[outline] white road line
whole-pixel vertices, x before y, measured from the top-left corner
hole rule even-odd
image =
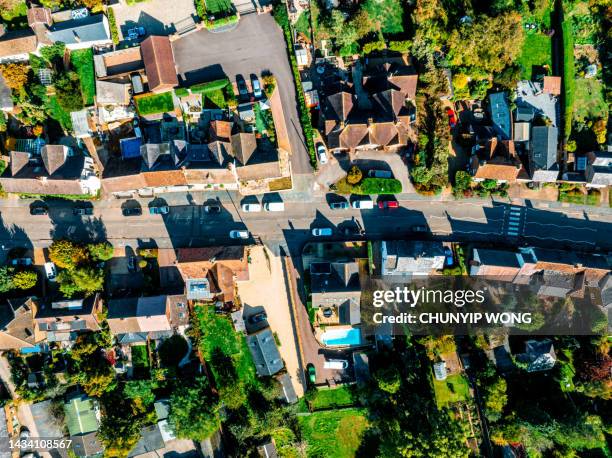
[[[597,230],[592,228],[584,227],[570,226],[566,226],[549,223],[543,223],[527,221],[526,224],[529,224],[541,226],[550,226],[557,227],[561,229],[571,229],[582,230],[586,230],[594,232],[597,232]]]
[[[579,240],[561,239],[550,237],[543,237],[532,235],[524,235],[524,237],[529,238],[535,238],[548,241],[548,240],[552,240],[562,242],[572,242],[583,243],[587,244],[596,245],[596,243],[594,242]]]

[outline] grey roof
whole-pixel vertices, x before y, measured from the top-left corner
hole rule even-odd
[[[297,402],[298,398],[293,386],[290,376],[286,373],[285,373],[277,377],[282,389],[282,394],[281,398],[289,404],[293,404]]]
[[[311,263],[311,280],[312,302],[313,307],[317,308],[328,307],[336,307],[338,311],[339,320],[341,324],[357,324],[361,322],[360,312],[361,290],[359,275],[359,266],[357,262]]]
[[[211,290],[210,281],[206,278],[200,278],[194,279],[188,278],[185,283],[186,293],[187,299],[191,300],[204,299],[210,299],[215,296]]]
[[[110,40],[104,14],[92,15],[82,19],[72,20],[56,23],[48,30],[48,37],[54,42],[62,42],[66,44],[70,44],[83,43],[97,41]]]
[[[158,421],[166,420],[168,418],[169,414],[170,403],[168,399],[160,399],[154,403],[154,407],[157,417]]]
[[[432,270],[442,268],[445,256],[442,242],[406,241],[381,241],[381,255],[382,263],[381,270],[383,275],[398,275],[409,276],[413,274],[425,274],[431,272]]]
[[[493,93],[489,95],[489,101],[492,120],[494,126],[497,132],[502,138],[503,140],[507,140],[511,139],[511,115],[505,92],[501,92],[499,93]]]
[[[151,169],[155,167],[160,159],[164,157],[169,157],[170,153],[170,143],[148,143],[141,146],[140,149],[141,155],[148,168]]]
[[[473,259],[481,265],[487,265],[505,267],[512,267],[521,268],[524,262],[522,258],[518,253],[507,251],[489,249],[475,248],[473,251]]]
[[[74,436],[69,436],[72,441],[72,449],[77,457],[88,457],[100,454],[104,451],[103,447],[97,436],[97,431],[88,433]]]
[[[52,411],[53,409],[51,400],[47,400],[41,402],[35,403],[30,406],[34,422],[39,433],[39,437],[54,438],[59,438],[63,437],[62,424],[53,416]]]
[[[516,110],[515,122],[529,122],[533,120],[535,113],[534,108],[530,106],[522,104],[518,104]]]
[[[7,424],[7,419],[4,408],[0,408],[0,436],[3,440],[7,440],[9,438]],[[11,451],[7,448],[0,448],[0,458],[11,458]],[[0,394],[3,388],[0,386]]]
[[[158,425],[154,425],[148,426],[141,429],[141,438],[128,455],[128,457],[132,457],[161,449],[165,447],[165,444]]]
[[[606,257],[602,254],[581,253],[573,251],[558,250],[539,248],[524,248],[519,249],[525,258],[529,254],[533,260],[525,262],[543,262],[573,265],[575,266],[580,265],[585,268],[589,268],[607,270],[611,268],[612,266]]]
[[[10,88],[6,84],[5,80],[0,73],[0,110],[11,110],[14,106],[12,98],[12,92]]]
[[[278,372],[284,367],[284,363],[281,357],[272,332],[270,328],[266,328],[246,337],[249,349],[251,351],[258,375],[263,376],[271,376]]]
[[[557,145],[558,131],[557,127],[541,126],[532,127],[532,137],[530,155],[530,171],[532,174],[537,170],[552,170],[557,161]]]
[[[612,153],[604,152],[598,152],[593,154],[593,158],[589,160],[589,164],[587,168],[587,181],[594,185],[607,186],[612,186]]]
[[[131,84],[127,83],[121,83],[109,81],[96,80],[96,97],[98,105],[111,104],[127,105],[129,102],[128,90]]]
[[[556,357],[552,340],[548,339],[541,340],[528,340],[525,344],[525,353],[517,356],[519,360],[528,364],[527,372],[532,372],[549,370],[555,365]]]
[[[86,137],[91,135],[91,130],[88,121],[87,111],[88,110],[84,109],[79,111],[73,112],[70,113],[71,118],[75,137],[79,138]]]

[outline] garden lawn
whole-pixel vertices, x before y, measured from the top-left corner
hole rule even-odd
[[[91,48],[86,48],[88,49],[75,50],[71,52],[70,57],[71,63],[75,70],[78,74],[80,79],[81,91],[83,96],[83,100],[86,106],[92,105],[94,103],[95,89],[95,82],[93,58],[93,53]]]
[[[222,89],[217,89],[215,90],[206,92],[202,94],[204,107],[213,109],[218,108],[222,109],[228,107]]]
[[[146,378],[148,374],[148,370],[150,365],[148,355],[147,345],[135,345],[131,347],[132,357],[132,362],[134,373],[135,378]]]
[[[56,96],[51,96],[48,103],[47,108],[51,117],[52,118],[59,122],[63,129],[69,130],[72,129],[72,123],[70,113],[66,112],[59,103]]]
[[[171,112],[174,110],[174,106],[173,97],[171,92],[163,92],[165,93],[147,95],[134,98],[139,115],[148,115],[160,113]]]
[[[315,396],[311,403],[312,410],[319,410],[331,408],[348,407],[354,405],[354,387],[347,385],[332,389],[321,389],[317,391]]]
[[[446,380],[440,381],[433,379],[433,386],[437,404],[439,408],[444,407],[451,403],[460,402],[466,400],[469,395],[469,386],[465,377],[461,374],[457,374],[448,376]]]
[[[364,433],[368,426],[368,421],[365,415],[365,409],[353,408],[349,409],[316,412],[310,415],[298,417],[303,437],[307,444],[307,456],[311,456],[331,458],[353,458],[357,451],[362,441]]]
[[[401,33],[404,31],[403,20],[403,4],[398,0],[366,0],[363,7],[369,13],[371,18],[375,18],[380,24],[382,33],[388,35]]]
[[[233,9],[232,2],[229,0],[206,0],[205,3],[207,12],[214,15],[221,13],[231,12]]]
[[[238,379],[246,385],[258,385],[255,367],[244,336],[235,332],[232,324],[226,316],[216,314],[213,306],[209,306],[202,305],[196,307],[196,316],[199,321],[202,334],[200,344],[200,349],[205,360],[211,361],[214,350],[219,349],[226,355],[232,358]],[[220,375],[215,373],[215,368],[211,366],[215,379]]]
[[[576,97],[575,90],[575,74],[574,51],[574,42],[572,32],[571,23],[566,19],[562,24],[563,52],[563,78],[564,86],[565,108],[564,119],[565,123],[564,130],[564,138],[568,139],[571,133],[574,107]]]
[[[543,34],[535,32],[528,32],[526,35],[524,44],[518,60],[522,70],[522,78],[527,79],[532,79],[532,66],[541,66],[548,65],[551,69],[552,65],[551,51],[552,53],[552,38]]]
[[[593,78],[589,79],[583,78],[578,78],[575,82],[575,86],[574,121],[583,122],[588,119],[594,120],[607,117],[608,108],[604,98],[602,82]]]
[[[298,18],[295,24],[295,30],[299,33],[303,34],[307,37],[310,37],[310,15],[309,11],[303,11]]]

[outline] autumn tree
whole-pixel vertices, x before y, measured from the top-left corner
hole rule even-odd
[[[83,292],[85,296],[89,296],[98,291],[102,291],[104,284],[104,273],[101,269],[90,266],[76,267],[71,273],[71,278],[78,291]]]
[[[29,67],[25,64],[21,63],[11,63],[0,66],[0,71],[8,87],[16,91],[22,90],[26,84],[28,80],[29,71]]]
[[[20,289],[27,290],[33,288],[36,284],[38,280],[37,272],[30,270],[25,270],[14,273],[12,280],[15,287]]]
[[[53,242],[49,248],[49,256],[51,261],[55,263],[58,267],[66,269],[73,269],[76,265],[85,261],[88,259],[88,254],[85,248],[66,239],[61,239]]]
[[[87,249],[93,261],[108,261],[113,257],[114,253],[114,249],[112,245],[108,242],[101,242],[99,243],[93,243],[87,245]]]
[[[360,182],[362,178],[363,175],[361,170],[358,166],[354,165],[349,169],[347,176],[347,182],[352,185],[354,185]]]

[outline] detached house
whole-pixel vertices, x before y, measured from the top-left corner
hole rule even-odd
[[[96,174],[93,159],[84,156],[66,145],[44,145],[41,150],[39,155],[21,151],[11,151],[9,158],[9,164],[5,171],[0,178],[0,183],[6,192],[15,193],[85,195],[95,195],[100,188],[100,180]]]
[[[556,356],[552,340],[548,339],[544,339],[542,340],[528,340],[525,344],[525,352],[521,354],[517,355],[517,360],[526,364],[527,364],[527,372],[533,372],[546,371],[553,368],[556,362]]]
[[[431,274],[432,272],[443,268],[445,256],[442,242],[410,241],[382,241],[380,244],[380,262],[381,266],[380,271],[383,276],[393,276],[410,278],[414,276],[423,276]]]
[[[488,179],[496,180],[499,183],[511,183],[516,181],[520,177],[527,178],[526,172],[515,150],[514,141],[510,140],[498,141],[496,137],[493,137],[484,148],[480,148],[472,155],[470,163],[470,171],[473,176],[474,181],[482,181]]]
[[[556,182],[560,171],[557,159],[557,151],[558,131],[557,127],[541,126],[532,127],[532,139],[530,143],[529,156],[529,174],[532,181],[537,182]]]
[[[312,306],[317,312],[318,322],[328,324],[353,325],[361,323],[360,311],[361,289],[359,274],[359,264],[353,260],[349,262],[317,262],[310,265],[312,299]]]

